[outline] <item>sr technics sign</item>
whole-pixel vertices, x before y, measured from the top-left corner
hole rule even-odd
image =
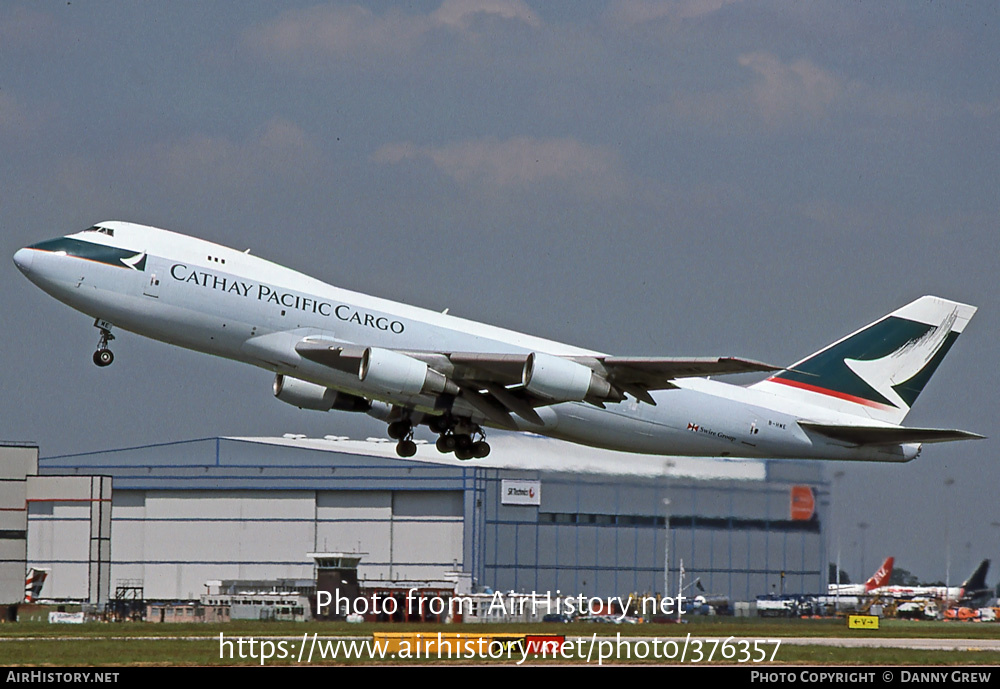
[[[502,504],[509,505],[529,505],[540,506],[540,481],[512,480],[503,480],[501,489],[502,491]]]

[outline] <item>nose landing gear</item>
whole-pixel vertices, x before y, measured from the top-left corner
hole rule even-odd
[[[93,355],[93,360],[96,365],[100,367],[105,367],[110,365],[114,360],[114,353],[108,348],[108,343],[116,338],[111,332],[111,324],[105,321],[99,319],[95,321],[95,326],[99,329],[101,334],[97,348]]]

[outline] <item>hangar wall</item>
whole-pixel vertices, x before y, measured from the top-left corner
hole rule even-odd
[[[111,474],[114,481],[111,557],[112,586],[121,581],[142,582],[147,599],[192,599],[203,593],[205,581],[219,579],[298,579],[312,577],[311,551],[360,552],[359,577],[370,581],[444,581],[452,571],[466,571],[480,588],[523,591],[557,591],[602,596],[662,592],[668,526],[672,592],[682,558],[688,583],[699,577],[704,590],[744,601],[779,588],[783,571],[785,592],[816,593],[824,588],[826,555],[822,530],[829,500],[819,463],[695,460],[650,458],[631,473],[625,460],[610,463],[602,455],[599,469],[565,471],[578,452],[596,452],[552,440],[491,438],[495,449],[488,461],[538,468],[503,468],[482,462],[443,461],[431,447],[422,446],[415,461],[398,459],[389,443],[295,438],[214,438],[40,459],[40,473]],[[542,489],[538,505],[504,505],[500,495],[504,479],[536,480]],[[811,520],[789,519],[789,490],[798,483],[811,486],[819,504]],[[60,566],[70,580],[72,564],[29,539],[29,564]]]
[[[306,553],[335,551],[364,553],[358,575],[367,579],[437,579],[463,561],[461,494],[454,491],[410,492],[406,491],[212,490],[175,491],[157,490],[127,490],[114,493],[113,576],[117,579],[142,580],[147,598],[192,599],[204,593],[204,582],[214,579],[307,579],[313,576],[313,561]]]
[[[108,599],[110,572],[111,482],[109,476],[91,475],[66,476],[58,475],[38,476],[38,447],[32,443],[0,443],[0,604],[17,604],[24,600],[28,564],[39,566],[40,559],[48,563],[42,594],[51,597],[54,589],[63,597],[100,604]]]
[[[37,476],[29,479],[27,495],[29,562],[36,566],[43,561],[52,569],[43,586],[43,597],[73,598],[103,605],[109,598],[111,571],[112,481],[109,476]]]
[[[464,532],[465,486],[471,482],[472,470],[418,465],[377,454],[361,454],[327,446],[321,450],[238,439],[214,438],[41,459],[41,473],[107,473],[113,476],[111,555],[112,590],[119,582],[141,583],[147,599],[193,599],[203,594],[208,579],[301,579],[313,576],[313,561],[306,553],[333,550],[363,554],[358,576],[373,580],[411,579],[416,580],[442,579],[446,573],[464,567]],[[41,515],[37,538],[29,539],[29,561],[36,566],[52,566],[62,580],[78,580],[85,564],[82,554],[67,547],[80,536],[71,514],[62,509],[47,520]],[[80,585],[48,588],[46,596],[80,598]]]
[[[31,445],[4,442],[0,446],[0,605],[15,604],[23,599],[27,557],[27,478],[37,473],[38,447]]]
[[[669,538],[670,593],[676,593],[680,567],[683,561],[686,585],[698,579],[705,592],[723,593],[736,600],[749,600],[769,592],[816,593],[825,589],[825,550],[819,515],[803,521],[789,518],[790,487],[810,478],[815,491],[826,497],[819,476],[789,475],[787,466],[774,466],[767,481],[706,481],[593,477],[561,474],[542,474],[540,506],[503,505],[500,494],[503,478],[513,478],[512,472],[489,472],[481,479],[485,509],[481,520],[482,558],[475,563],[478,578],[502,590],[578,592],[591,595],[664,592],[664,547]],[[693,587],[685,595],[698,595]]]

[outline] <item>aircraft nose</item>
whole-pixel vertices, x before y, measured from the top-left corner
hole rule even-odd
[[[33,257],[35,252],[33,250],[26,248],[23,248],[14,253],[13,260],[20,271],[26,275],[30,273]]]

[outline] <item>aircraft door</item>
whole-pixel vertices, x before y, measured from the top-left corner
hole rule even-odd
[[[162,270],[159,270],[163,267],[158,262],[147,259],[145,274],[145,281],[143,289],[143,294],[148,297],[155,298],[159,298],[160,282]]]

